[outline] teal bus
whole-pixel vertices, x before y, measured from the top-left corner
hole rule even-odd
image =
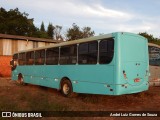
[[[131,33],[123,32],[116,32],[114,33],[101,35],[77,40],[64,42],[44,47],[22,51],[15,53],[11,62],[12,70],[12,80],[17,80],[21,83],[28,83],[36,85],[44,86],[57,89],[61,91],[64,96],[68,97],[73,95],[73,93],[101,94],[106,95],[115,95],[130,94],[144,91],[148,90],[149,85],[148,81],[149,73],[148,43],[147,39],[139,35]]]

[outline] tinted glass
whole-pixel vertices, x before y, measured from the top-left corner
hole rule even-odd
[[[149,64],[155,66],[160,66],[160,48],[153,46],[149,46],[149,50],[148,48],[149,52]]]
[[[61,47],[60,58],[60,64],[76,64],[77,62],[77,45],[71,45],[69,46],[65,46]]]
[[[18,58],[18,54],[14,54],[13,57],[14,60],[17,60]]]
[[[47,49],[46,54],[46,64],[49,65],[54,65],[58,64],[59,54],[59,48],[50,48],[52,49]]]
[[[111,37],[110,39],[102,40],[100,41],[99,46],[99,63],[102,64],[107,64],[111,62],[113,58],[114,50],[114,41]]]
[[[26,54],[25,53],[21,53],[20,52],[18,61],[19,65],[25,65],[26,63]]]
[[[26,65],[33,65],[34,63],[34,52],[33,51],[31,52],[27,52],[26,55]]]
[[[98,46],[98,42],[96,41],[92,42],[84,43],[79,44],[78,53],[78,63],[81,64],[97,64],[97,60]]]
[[[45,61],[45,50],[37,50],[39,51],[35,51],[35,65],[43,65]]]

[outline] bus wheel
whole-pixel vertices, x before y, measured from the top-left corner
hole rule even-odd
[[[25,85],[23,77],[21,73],[18,75],[18,83],[21,85]]]
[[[62,80],[61,85],[61,94],[62,92],[63,96],[68,97],[72,97],[73,92],[72,85],[70,81],[71,80],[69,80],[65,78],[65,79]]]

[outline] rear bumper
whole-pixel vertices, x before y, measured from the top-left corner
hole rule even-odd
[[[125,84],[119,85],[116,87],[116,91],[113,93],[116,95],[129,94],[142,92],[148,90],[149,86],[149,84],[150,83],[146,82],[140,85],[134,86],[135,85]]]

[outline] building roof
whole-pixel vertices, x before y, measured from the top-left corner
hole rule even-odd
[[[148,43],[149,46],[152,46],[160,48],[160,46],[156,44],[152,43]]]
[[[21,40],[27,40],[31,41],[44,42],[55,43],[59,43],[63,41],[53,40],[53,39],[39,38],[32,37],[22,36],[12,35],[6,34],[0,34],[0,38],[7,39]]]

